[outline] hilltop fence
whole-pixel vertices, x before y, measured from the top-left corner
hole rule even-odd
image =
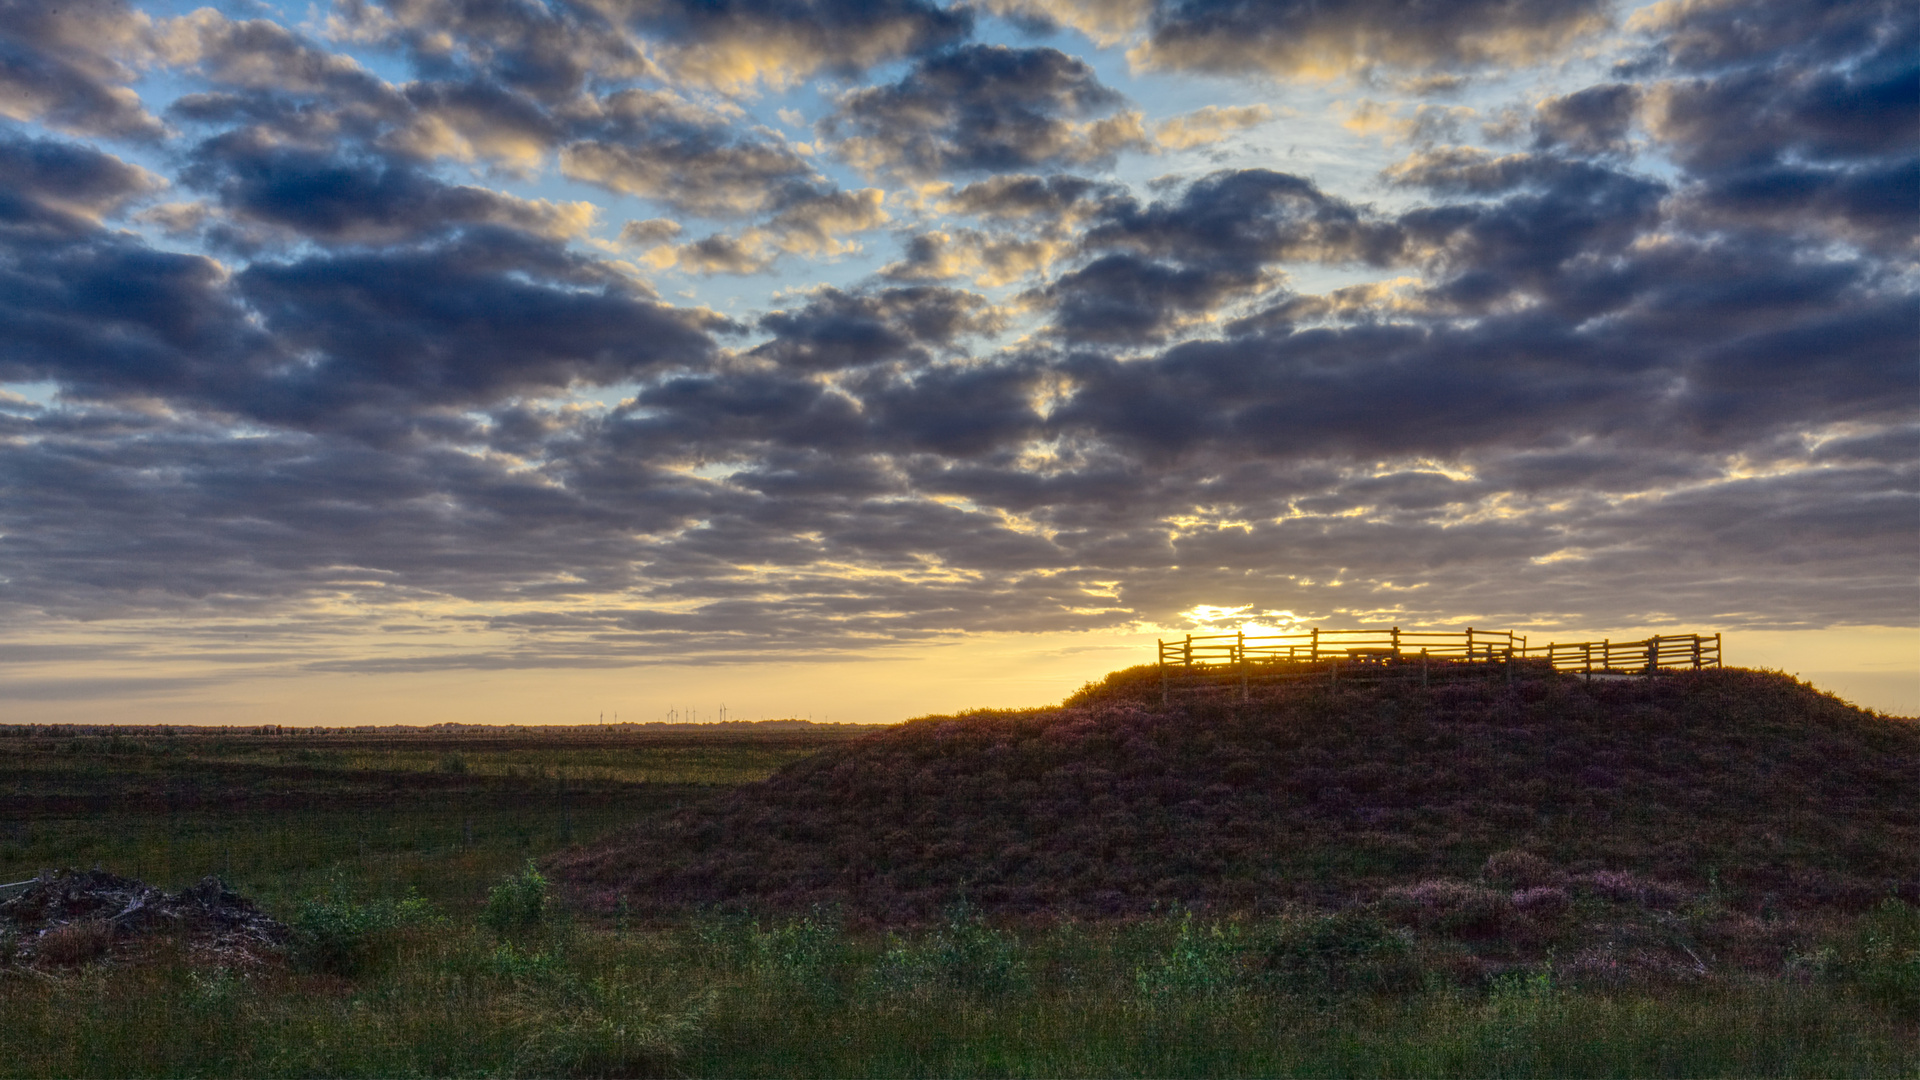
[[[1529,646],[1527,637],[1503,630],[1426,631],[1390,629],[1315,629],[1290,634],[1249,637],[1245,633],[1201,635],[1157,643],[1163,703],[1176,690],[1219,690],[1237,682],[1244,700],[1253,684],[1304,679],[1347,679],[1419,678],[1424,684],[1435,678],[1479,677],[1513,679],[1562,672],[1594,677],[1651,676],[1666,672],[1720,667],[1722,636],[1694,634],[1659,635],[1637,641],[1596,641]]]

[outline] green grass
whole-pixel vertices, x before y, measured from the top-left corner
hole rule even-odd
[[[0,738],[0,882],[23,880],[46,868],[96,865],[174,889],[213,873],[264,902],[291,901],[343,873],[390,897],[413,891],[441,903],[468,905],[506,870],[639,818],[664,813],[718,789],[756,780],[846,734],[831,730],[815,734],[684,736],[396,736],[224,734]],[[610,764],[618,759],[634,765],[630,777]]]
[[[196,969],[164,954],[139,967],[0,979],[2,1075],[244,1075],[1205,1076],[1281,1075],[1476,1076],[1911,1076],[1920,1056],[1911,1014],[1839,977],[1797,982],[1738,979],[1607,991],[1562,987],[1548,968],[1469,989],[1432,978],[1424,988],[1395,994],[1333,989],[1316,980],[1278,981],[1245,972],[1212,985],[1156,979],[1192,944],[1191,923],[1175,917],[1120,927],[1066,927],[1016,933],[957,923],[910,937],[847,933],[818,918],[768,925],[712,922],[667,928],[588,928],[559,917],[503,935],[447,918],[383,929],[369,963],[351,978],[296,969],[253,973]],[[955,945],[968,932],[991,942]]]

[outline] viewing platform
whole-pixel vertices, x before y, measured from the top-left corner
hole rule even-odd
[[[1681,634],[1659,635],[1636,641],[1592,641],[1531,646],[1525,636],[1502,630],[1435,631],[1387,629],[1314,629],[1289,634],[1250,637],[1244,633],[1189,636],[1157,642],[1163,702],[1175,691],[1216,690],[1238,684],[1244,700],[1254,685],[1281,681],[1402,678],[1410,679],[1505,678],[1570,673],[1590,678],[1642,677],[1721,666],[1721,635]]]

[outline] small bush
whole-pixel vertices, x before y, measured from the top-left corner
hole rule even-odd
[[[1267,977],[1289,989],[1323,988],[1358,991],[1402,991],[1419,988],[1423,975],[1414,955],[1411,933],[1392,928],[1373,916],[1352,912],[1343,913],[1277,922],[1266,928],[1267,940],[1258,948],[1257,959]]]
[[[428,901],[411,893],[400,901],[383,898],[359,903],[347,896],[343,885],[336,881],[328,893],[298,902],[290,923],[290,958],[296,967],[306,970],[351,976],[361,973],[399,931],[440,921]]]
[[[565,995],[523,998],[514,1026],[525,1032],[514,1065],[514,1072],[546,1076],[643,1076],[668,1074],[671,1064],[682,1055],[682,1045],[712,1003],[710,994],[703,1000],[664,1005],[656,994],[626,978],[624,970],[569,986]]]
[[[813,913],[778,925],[763,931],[756,924],[747,931],[748,964],[758,974],[822,1000],[837,997],[840,961],[846,945],[837,918],[817,908]]]
[[[1218,921],[1197,925],[1188,911],[1180,918],[1174,939],[1166,950],[1151,962],[1135,969],[1136,985],[1146,997],[1215,998],[1236,992],[1243,987],[1246,965],[1247,942],[1240,926]]]
[[[1832,973],[1859,986],[1868,996],[1914,1014],[1920,1014],[1920,909],[1890,896],[1863,920],[1853,940],[1840,950]]]
[[[464,775],[469,772],[469,765],[464,755],[456,752],[450,752],[440,755],[435,770],[443,774]]]
[[[487,903],[480,917],[481,924],[501,934],[536,926],[543,920],[548,882],[530,861],[522,871],[508,877],[489,891]]]
[[[1021,944],[1014,934],[989,927],[977,914],[964,907],[951,911],[946,926],[917,941],[893,939],[871,975],[883,990],[895,993],[941,988],[985,995],[999,995],[1027,987],[1027,967],[1021,956]]]

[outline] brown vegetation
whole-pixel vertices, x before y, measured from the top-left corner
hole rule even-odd
[[[1288,686],[1248,703],[1196,699],[1161,708],[1152,667],[1120,672],[1052,709],[926,718],[827,749],[773,775],[549,865],[588,904],[661,914],[705,907],[795,911],[826,903],[860,919],[890,924],[929,921],[960,897],[990,914],[1036,918],[1130,916],[1175,904],[1223,913],[1373,904],[1396,920],[1450,934],[1546,935],[1576,896],[1656,910],[1707,897],[1732,912],[1868,908],[1890,894],[1920,900],[1920,727],[1853,708],[1780,674],[1728,669],[1654,679],[1587,683],[1571,676],[1507,684]]]

